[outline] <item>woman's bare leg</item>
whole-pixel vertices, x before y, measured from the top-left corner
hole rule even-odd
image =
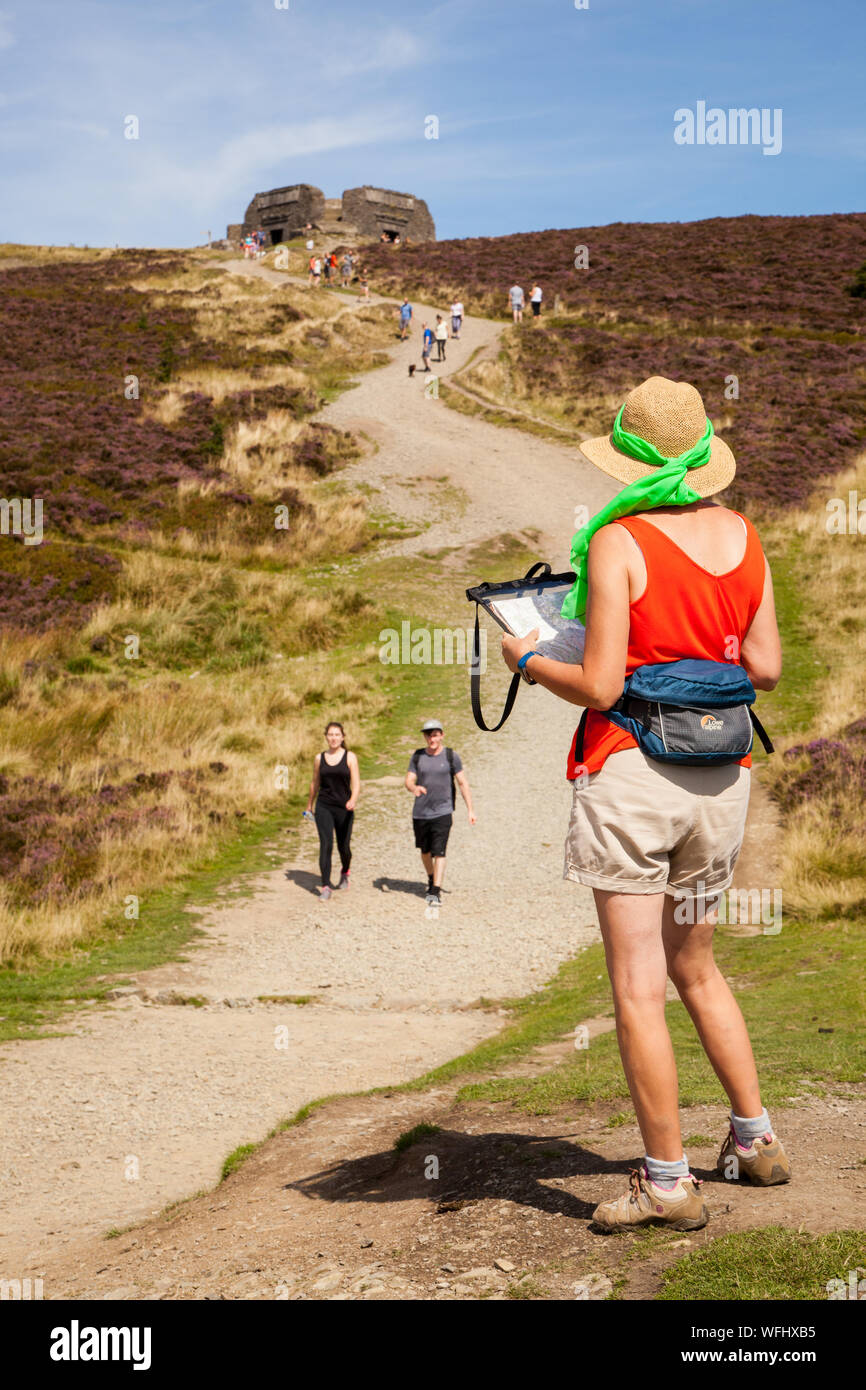
[[[679,1120],[677,1070],[664,1012],[667,965],[662,938],[663,893],[647,895],[613,893],[596,889],[594,895],[606,952],[607,966],[613,990],[618,1043],[628,1085],[647,1155],[667,1163],[681,1160],[683,1152]]]
[[[758,1079],[751,1045],[742,1013],[713,957],[712,941],[718,914],[715,898],[708,900],[713,906],[707,911],[705,903],[697,902],[699,920],[691,925],[674,921],[675,904],[673,897],[667,896],[664,904],[662,933],[668,973],[693,1021],[705,1051],[729,1098],[734,1115],[756,1118],[762,1111]]]

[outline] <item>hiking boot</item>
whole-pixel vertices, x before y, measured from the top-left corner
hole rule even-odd
[[[785,1183],[790,1180],[791,1166],[780,1140],[774,1134],[769,1133],[755,1140],[750,1147],[744,1148],[738,1142],[732,1125],[720,1151],[716,1166],[717,1171],[728,1181],[745,1180],[755,1185],[766,1186]]]
[[[646,1167],[630,1172],[628,1192],[615,1199],[600,1204],[593,1213],[593,1222],[605,1232],[626,1231],[638,1226],[653,1224],[664,1225],[678,1231],[697,1230],[706,1225],[709,1214],[700,1194],[701,1181],[691,1174],[678,1180],[671,1190],[661,1189],[649,1180]]]
[[[325,885],[320,888],[320,898],[324,900],[330,899],[332,895],[332,890],[329,885]]]

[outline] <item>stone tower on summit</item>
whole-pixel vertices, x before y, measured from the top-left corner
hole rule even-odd
[[[412,195],[366,185],[344,191],[341,199],[326,199],[320,189],[308,184],[297,184],[257,193],[247,207],[242,224],[230,224],[227,230],[228,240],[237,240],[260,226],[265,231],[269,244],[274,245],[301,235],[307,226],[347,239],[381,239],[383,233],[388,240],[432,241],[436,239],[435,226],[426,203]]]

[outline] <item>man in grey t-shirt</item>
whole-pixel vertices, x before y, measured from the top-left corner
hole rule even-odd
[[[509,290],[509,300],[513,315],[513,322],[518,323],[522,322],[522,317],[525,300],[523,288],[515,283]]]
[[[427,878],[426,904],[439,908],[441,904],[441,888],[444,877],[446,849],[452,823],[453,804],[452,775],[466,805],[470,824],[476,824],[468,781],[459,755],[443,746],[443,731],[439,721],[431,719],[422,726],[426,747],[412,754],[404,785],[414,795],[413,820],[416,846],[420,851]]]

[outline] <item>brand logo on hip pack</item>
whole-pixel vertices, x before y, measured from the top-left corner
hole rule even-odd
[[[708,732],[717,732],[723,728],[724,721],[720,719],[712,713],[707,713],[701,719],[701,728]]]

